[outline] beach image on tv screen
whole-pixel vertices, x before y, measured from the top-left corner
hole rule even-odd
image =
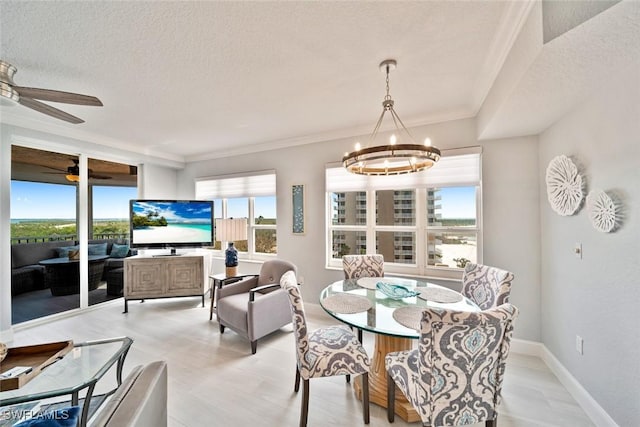
[[[133,201],[132,206],[132,229],[133,233],[132,240],[135,244],[208,243],[212,242],[212,202],[150,201]]]

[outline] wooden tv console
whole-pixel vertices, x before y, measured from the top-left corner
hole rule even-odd
[[[204,255],[189,255],[175,256],[137,256],[125,258],[124,263],[124,313],[128,313],[128,301],[162,298],[201,296],[203,308],[205,295],[204,284]]]

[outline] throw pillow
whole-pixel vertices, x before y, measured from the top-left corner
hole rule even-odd
[[[125,244],[115,244],[115,242],[112,246],[112,251],[111,249],[110,257],[115,258],[124,258],[128,255],[129,249],[129,245]]]
[[[27,420],[15,424],[14,427],[76,427],[78,424],[78,420],[80,413],[80,406],[73,406],[58,409],[53,411],[48,411],[37,415]]]
[[[88,255],[107,255],[107,245],[109,245],[105,242],[106,243],[93,244],[89,244],[88,247]]]
[[[58,257],[65,258],[63,257],[68,257],[69,251],[72,250],[79,250],[79,246],[77,245],[73,245],[75,246],[70,246],[60,247],[56,248],[56,250]]]

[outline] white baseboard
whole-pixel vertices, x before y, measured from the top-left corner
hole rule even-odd
[[[597,427],[620,427],[571,374],[545,346],[543,346],[543,352],[540,357],[555,375],[594,423]]]
[[[594,424],[599,427],[619,427],[615,422],[608,414],[547,348],[541,343],[532,341],[517,339],[512,339],[510,351],[515,353],[539,357],[547,366],[558,379],[589,417]]]
[[[545,348],[543,344],[539,342],[532,341],[519,339],[512,339],[511,341],[510,352],[527,355],[534,356],[542,358],[542,354]]]

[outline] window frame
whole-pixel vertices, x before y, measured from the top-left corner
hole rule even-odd
[[[196,197],[221,203],[221,217],[215,218],[228,218],[228,201],[232,199],[247,199],[248,206],[247,227],[247,251],[239,251],[241,261],[266,261],[278,257],[277,251],[272,254],[261,252],[256,252],[255,243],[256,239],[255,234],[257,230],[273,230],[278,241],[277,224],[277,198],[275,182],[276,178],[275,170],[259,171],[247,173],[208,177],[196,178]],[[273,197],[276,202],[276,224],[255,224],[255,197]],[[244,188],[240,186],[231,194],[226,194],[222,197],[218,197],[217,190],[223,187],[218,181],[228,180],[238,182],[238,180],[247,182]],[[271,181],[271,185],[267,185],[259,189],[259,193],[253,194],[255,181],[251,184],[253,179],[263,177]],[[213,256],[224,257],[225,248],[221,244],[221,249],[211,248]],[[217,236],[214,236],[214,246],[217,240]],[[208,183],[214,184],[208,189]]]
[[[385,273],[397,274],[411,276],[431,277],[439,279],[461,279],[463,269],[454,266],[446,267],[428,265],[428,233],[458,231],[462,229],[466,232],[475,233],[477,241],[476,256],[476,262],[481,264],[483,259],[482,204],[482,185],[481,168],[482,160],[480,147],[471,147],[467,149],[448,150],[450,156],[469,154],[477,154],[479,166],[477,181],[448,183],[442,182],[431,185],[428,182],[410,186],[398,187],[398,191],[410,190],[415,191],[415,225],[378,225],[376,215],[376,191],[389,189],[368,184],[367,188],[355,189],[346,191],[336,190],[329,190],[325,191],[326,219],[326,251],[325,256],[327,269],[342,269],[342,260],[333,256],[333,231],[364,231],[366,235],[366,253],[377,253],[377,232],[412,232],[415,236],[415,263],[409,264],[390,262],[385,262]],[[429,190],[436,189],[444,187],[476,187],[475,195],[476,225],[472,227],[438,226],[428,226],[427,198]],[[345,192],[366,192],[366,208],[367,212],[365,225],[333,225],[332,194]],[[328,169],[336,165],[327,165]]]
[[[272,254],[261,252],[257,252],[255,248],[255,234],[256,230],[273,230],[276,235],[276,243],[277,241],[277,215],[276,218],[276,224],[255,224],[255,197],[237,197],[247,199],[248,206],[247,229],[247,251],[242,251],[238,250],[242,260],[264,261],[278,257],[276,252]],[[228,200],[233,198],[216,198],[214,203],[221,203],[221,217],[216,217],[216,219],[222,219],[229,218],[227,208],[228,204]],[[209,249],[213,252],[214,256],[218,256],[223,257],[226,249],[221,246],[220,250],[213,247]],[[214,244],[220,240],[214,234]]]

